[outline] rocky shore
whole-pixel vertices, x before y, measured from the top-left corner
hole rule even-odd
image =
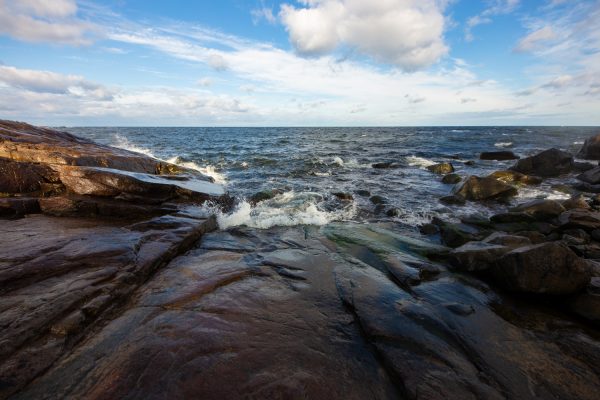
[[[436,219],[413,235],[401,234],[392,223],[334,223],[321,227],[301,226],[263,230],[242,228],[219,231],[214,217],[206,214],[205,202],[227,209],[232,201],[221,187],[199,173],[135,153],[103,146],[61,132],[0,120],[0,398],[23,399],[244,398],[319,399],[596,399],[600,390],[600,198],[600,166],[576,162],[571,154],[553,149],[528,158],[502,152],[481,154],[484,160],[516,160],[513,168],[482,177],[460,177],[450,163],[432,167],[432,179],[443,179],[455,189],[442,201],[455,205],[471,201],[486,202],[506,209],[492,216],[472,215],[460,221]],[[510,204],[521,185],[535,185],[559,175],[574,195],[567,201],[537,200],[523,204]],[[589,139],[578,158],[600,158],[600,139]],[[353,201],[342,193],[337,198]]]

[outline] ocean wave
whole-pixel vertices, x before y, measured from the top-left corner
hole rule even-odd
[[[333,158],[333,162],[332,163],[337,165],[341,167],[345,166],[344,165],[344,163],[343,159],[337,156]]]
[[[584,141],[576,141],[572,143],[575,145],[583,145],[584,143]]]
[[[216,211],[218,224],[221,229],[225,229],[241,225],[259,229],[266,229],[276,226],[317,225],[325,225],[334,221],[343,221],[352,219],[356,214],[356,206],[351,204],[345,208],[331,211],[327,211],[320,208],[318,203],[323,200],[322,196],[316,193],[309,192],[297,193],[290,191],[279,195],[270,200],[261,202],[253,207],[245,200],[239,203],[231,213],[224,213]]]
[[[166,160],[158,157],[149,149],[135,145],[129,141],[126,137],[117,134],[114,136],[115,140],[113,146],[119,148],[133,152],[143,154],[153,158],[157,160],[166,162],[197,171],[214,179],[214,182],[220,184],[225,184],[227,180],[224,174],[217,172],[213,166],[209,165],[202,167],[195,163],[190,161],[186,161],[177,156],[172,157]]]
[[[421,168],[425,168],[429,166],[435,165],[436,163],[428,159],[416,156],[410,156],[406,157],[406,160],[410,166],[417,166]]]
[[[494,144],[495,147],[504,148],[511,147],[513,146],[513,142],[499,142]]]
[[[569,194],[554,190],[550,188],[538,187],[521,187],[517,196],[518,200],[544,199],[555,200],[565,200],[571,197]]]

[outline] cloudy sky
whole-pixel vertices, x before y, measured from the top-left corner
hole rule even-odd
[[[0,0],[0,117],[47,125],[300,126],[528,125],[600,125],[600,0],[230,0],[208,1],[168,0]]]

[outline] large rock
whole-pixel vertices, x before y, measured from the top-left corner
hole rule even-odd
[[[524,174],[529,174],[544,177],[553,177],[572,172],[574,163],[574,157],[569,153],[554,148],[542,152],[536,155],[519,160],[511,169]]]
[[[38,194],[42,195],[46,192],[50,192],[54,189],[59,189],[60,185],[60,181],[58,177],[58,173],[47,165],[13,161],[5,158],[0,158],[0,194],[10,195],[19,194]]]
[[[578,158],[593,160],[600,160],[600,134],[587,139],[581,149],[577,155]]]
[[[508,247],[496,244],[481,242],[469,242],[453,250],[450,255],[450,260],[454,268],[460,271],[466,271],[470,272],[486,270],[493,266],[495,261],[510,250]]]
[[[561,228],[566,229],[582,229],[586,231],[592,231],[596,229],[600,229],[600,214],[599,212],[580,209],[574,209],[562,213],[558,218]]]
[[[482,152],[480,155],[480,159],[483,160],[494,160],[496,161],[515,160],[520,158],[512,152],[510,151],[494,151],[490,152]]]
[[[539,220],[543,220],[553,218],[558,216],[566,211],[562,204],[558,201],[546,199],[541,199],[539,200],[533,200],[523,204],[521,204],[511,209],[510,211],[515,212],[521,212],[530,215]]]
[[[458,195],[468,200],[474,201],[495,199],[511,197],[517,195],[517,189],[512,186],[508,185],[493,178],[485,177],[470,176],[459,186],[455,187],[453,194]]]
[[[596,277],[591,279],[591,281],[585,291],[572,299],[569,303],[570,308],[577,314],[598,324],[600,324],[600,278]]]
[[[434,173],[441,174],[448,174],[454,172],[454,168],[452,164],[450,163],[438,163],[440,164],[436,164],[429,166],[426,167],[429,171]]]
[[[591,265],[585,260],[580,258],[564,244],[556,241],[542,244],[519,248],[508,253],[498,259],[492,270],[494,277],[498,283],[509,290],[532,293],[561,295],[574,293],[584,288],[590,282],[591,274]]]

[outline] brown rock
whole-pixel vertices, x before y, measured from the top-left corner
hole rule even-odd
[[[600,167],[596,167],[594,168],[589,170],[577,176],[577,180],[578,179],[584,182],[594,185],[600,184]]]
[[[489,177],[496,179],[504,183],[510,184],[513,183],[523,184],[530,185],[536,185],[542,183],[542,179],[538,177],[526,175],[519,173],[520,172],[505,170],[507,171],[497,171],[489,175]]]
[[[598,324],[600,321],[600,278],[596,277],[592,279],[585,292],[578,295],[570,301],[569,305],[572,310],[579,315]]]
[[[450,163],[442,163],[433,165],[427,167],[427,170],[434,173],[441,174],[448,174],[454,172],[454,168],[452,164]]]
[[[585,260],[580,258],[565,245],[559,242],[551,242],[538,245],[528,246],[511,251],[500,258],[492,269],[493,275],[498,283],[510,290],[533,293],[548,294],[572,294],[582,289],[589,283],[591,276],[591,267]]]
[[[528,246],[532,244],[531,240],[527,237],[522,236],[518,235],[511,235],[500,232],[495,232],[489,236],[482,241],[486,243],[504,246],[510,249],[515,249],[521,247]]]
[[[568,173],[572,171],[574,161],[573,156],[569,153],[554,148],[542,152],[536,155],[519,160],[511,169],[512,170],[525,174],[529,174],[544,177],[553,177]]]
[[[481,200],[486,200],[504,198],[514,196],[517,194],[517,189],[511,186],[492,178],[486,177],[482,178],[475,176],[471,176],[464,181],[464,183],[453,190],[453,194],[460,196],[468,200],[476,201]]]
[[[16,162],[9,159],[0,158],[0,193],[13,194],[30,194],[43,191],[44,183],[59,183],[58,174],[49,167],[42,164],[37,164],[22,162]]]
[[[578,209],[582,209],[586,210],[592,208],[582,195],[576,195],[569,199],[565,200],[562,202],[562,206],[567,210]]]
[[[591,211],[579,209],[574,209],[563,213],[560,215],[558,220],[562,229],[582,229],[588,231],[592,231],[596,229],[600,229],[600,213],[595,211]]]
[[[450,260],[454,268],[460,271],[466,271],[470,272],[486,270],[493,266],[495,261],[510,250],[508,247],[496,244],[481,242],[469,242],[453,250],[450,254]]]
[[[526,203],[521,204],[515,207],[510,210],[512,212],[519,212],[524,213],[530,215],[539,220],[544,220],[556,217],[563,213],[566,210],[560,202],[553,200],[541,199],[543,200],[533,200]]]
[[[600,135],[597,135],[587,139],[581,149],[577,155],[578,158],[593,160],[600,160]]]
[[[442,183],[447,184],[455,184],[460,182],[462,178],[457,174],[456,174],[453,173],[445,175],[442,179]]]

